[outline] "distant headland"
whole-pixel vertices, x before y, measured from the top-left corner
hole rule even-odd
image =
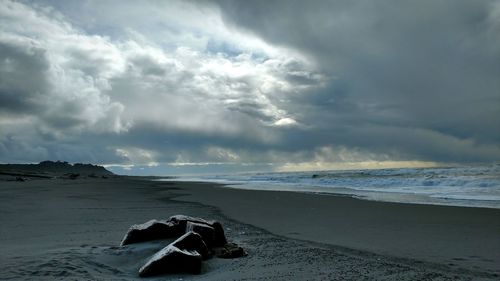
[[[75,179],[79,177],[106,177],[114,175],[114,174],[103,167],[98,165],[77,163],[71,164],[65,161],[43,161],[37,164],[0,164],[0,176],[5,179],[5,177],[15,177],[15,179],[21,181],[27,178],[64,178]]]

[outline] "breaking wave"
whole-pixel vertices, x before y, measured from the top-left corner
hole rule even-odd
[[[478,207],[500,208],[500,164],[486,166],[458,167],[446,168],[413,168],[365,170],[303,172],[235,174],[229,175],[204,176],[195,180],[211,181],[226,184],[234,188],[310,192],[329,194],[343,194],[366,199],[385,201],[408,203],[437,204]]]

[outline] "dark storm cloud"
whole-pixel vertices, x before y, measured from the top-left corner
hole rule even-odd
[[[273,168],[301,163],[298,167],[331,167],[327,163],[383,161],[490,162],[500,160],[500,63],[500,3],[492,1],[222,1],[205,2],[181,1],[47,1],[3,1],[0,6],[0,162],[34,162],[48,159],[108,164],[154,166],[164,164],[174,167],[207,163]]]
[[[388,152],[395,150],[407,157],[440,161],[491,161],[499,158],[500,130],[500,79],[500,4],[495,1],[257,1],[218,1],[225,21],[237,28],[262,36],[266,41],[298,50],[313,58],[322,69],[334,78],[325,89],[293,97],[286,109],[303,117],[301,121],[314,127],[312,135],[319,131],[329,131],[328,136],[321,137],[319,142],[356,146]]]
[[[49,87],[45,74],[49,65],[44,54],[44,50],[33,46],[20,46],[6,42],[0,42],[0,113],[21,114],[38,110],[38,97],[43,95],[42,93],[47,91]]]

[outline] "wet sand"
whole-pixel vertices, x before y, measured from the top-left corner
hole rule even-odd
[[[212,259],[203,264],[202,275],[173,275],[161,276],[161,280],[182,278],[189,280],[366,280],[497,280],[499,276],[498,260],[499,230],[498,210],[391,204],[363,201],[342,197],[280,192],[243,191],[224,188],[212,184],[155,182],[142,178],[118,177],[106,179],[80,179],[74,180],[40,179],[23,182],[0,181],[0,280],[111,280],[138,280],[137,270],[149,257],[165,245],[163,240],[123,247],[118,246],[128,227],[154,218],[163,219],[176,214],[183,214],[215,219],[222,221],[228,238],[244,247],[249,253],[248,257],[230,260]]]
[[[476,208],[379,202],[356,199],[350,197],[289,192],[242,190],[200,185],[191,185],[186,188],[191,194],[180,198],[184,200],[209,204],[221,209],[224,214],[230,217],[265,229],[277,234],[292,238],[336,245],[388,255],[415,259],[471,269],[486,270],[500,273],[500,209]]]

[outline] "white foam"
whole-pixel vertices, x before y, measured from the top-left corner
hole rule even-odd
[[[370,199],[387,201],[421,203],[426,204],[442,204],[466,206],[500,208],[500,165],[451,168],[421,168],[369,170],[334,171],[283,173],[265,173],[206,176],[195,179],[196,180],[216,182],[229,185],[234,188],[289,191],[328,193],[341,193]],[[189,178],[183,180],[195,180]]]

